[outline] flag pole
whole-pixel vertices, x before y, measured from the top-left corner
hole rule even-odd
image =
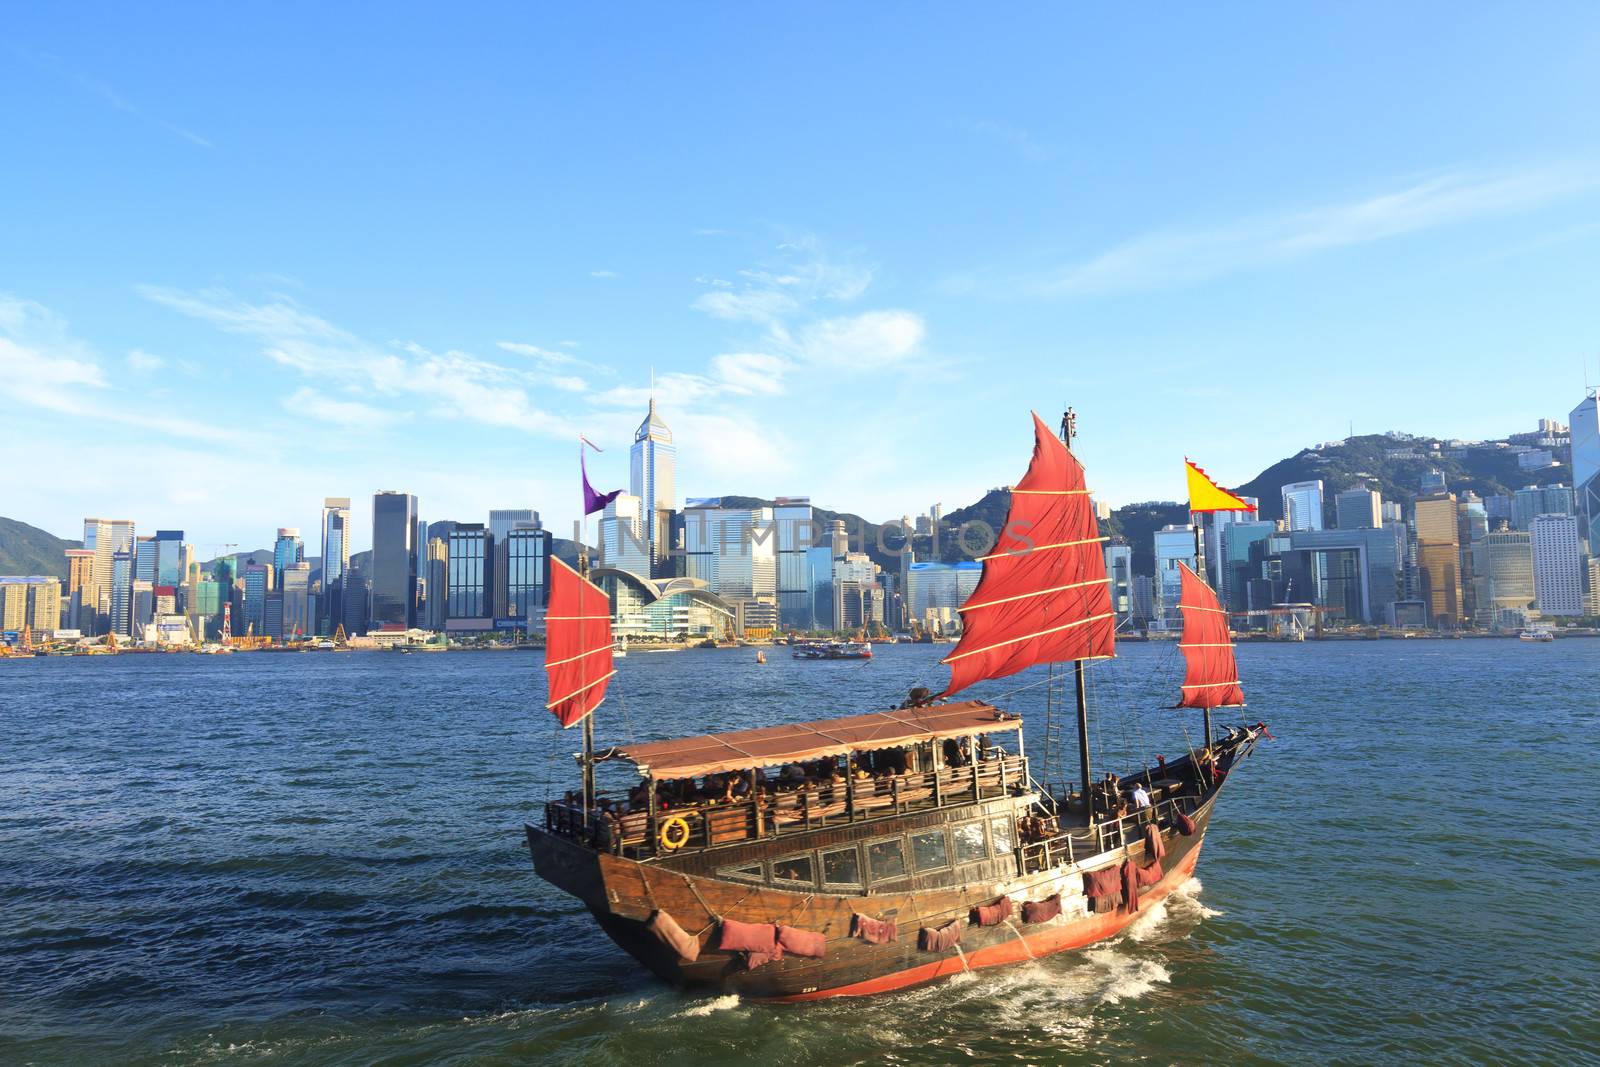
[[[595,793],[593,711],[583,716],[582,786],[584,818],[586,826],[595,803]],[[580,502],[580,509],[583,513],[581,524],[577,571],[581,581],[588,582],[587,529],[587,499]],[[584,438],[579,434],[580,473],[584,465]],[[579,663],[581,683],[584,661],[580,659]]]

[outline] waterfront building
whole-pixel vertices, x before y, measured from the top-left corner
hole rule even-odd
[[[720,500],[690,500],[683,513],[685,575],[705,580],[710,590],[729,602],[758,599],[777,603],[777,537],[774,509],[770,507],[747,509],[720,507]]]
[[[630,454],[630,493],[640,501],[639,512],[649,569],[645,576],[655,576],[671,566],[669,553],[670,547],[671,514],[676,500],[675,471],[676,453],[671,432],[657,414],[655,399],[651,396],[647,416],[638,428]]]
[[[914,562],[909,566],[907,574],[908,583],[907,598],[911,615],[915,619],[924,619],[930,610],[946,609],[953,614],[965,603],[975,589],[982,572],[982,564],[975,561],[962,561],[954,563],[930,562]]]
[[[278,528],[274,549],[273,565],[277,574],[281,576],[291,567],[305,560],[303,540],[299,528]]]
[[[370,582],[365,569],[353,565],[347,570],[342,583],[342,614],[337,623],[342,625],[348,637],[367,633],[367,622],[370,617]]]
[[[430,593],[425,602],[424,629],[435,632],[443,632],[446,627],[446,613],[448,580],[447,576],[448,558],[447,541],[442,537],[431,537],[427,543],[426,558],[426,578]]]
[[[79,629],[85,633],[93,633],[93,606],[86,612],[85,590],[92,595],[95,553],[92,548],[65,549],[68,571],[65,601],[63,605],[63,618],[60,625],[69,629]]]
[[[504,589],[503,599],[497,610],[497,617],[518,620],[524,629],[538,629],[543,617],[548,597],[553,539],[551,533],[541,528],[536,515],[531,525],[518,525],[508,531],[503,544],[496,539],[496,562],[495,579],[497,586]]]
[[[326,497],[321,514],[321,568],[320,591],[317,598],[320,617],[316,631],[325,635],[332,634],[345,618],[344,580],[349,568],[350,554],[350,498]]]
[[[1530,486],[1517,490],[1513,496],[1513,529],[1531,531],[1533,519],[1539,515],[1576,514],[1574,489],[1561,484],[1544,486]]]
[[[1324,528],[1323,513],[1323,482],[1319,479],[1288,484],[1281,487],[1283,515],[1288,530],[1319,530]],[[1176,598],[1171,603],[1176,604]]]
[[[375,630],[382,626],[399,626],[406,629],[414,627],[416,598],[416,554],[415,547],[417,504],[416,497],[406,492],[389,490],[376,493],[373,499],[372,553],[369,574],[369,629]]]
[[[1218,560],[1221,567],[1221,584],[1218,589],[1220,601],[1231,611],[1239,612],[1268,609],[1271,603],[1253,603],[1249,593],[1251,579],[1261,577],[1261,568],[1265,553],[1262,547],[1266,539],[1277,533],[1277,523],[1270,521],[1259,520],[1233,523],[1224,529]]]
[[[1221,590],[1224,581],[1223,540],[1227,528],[1236,523],[1255,522],[1259,517],[1259,502],[1257,498],[1248,496],[1239,498],[1258,510],[1234,510],[1191,514],[1191,521],[1201,521],[1205,534],[1205,558],[1208,580],[1216,590]]]
[[[315,633],[310,577],[311,569],[309,562],[302,560],[290,564],[279,576],[282,596],[282,637],[287,640],[309,637]]]
[[[191,591],[188,601],[188,613],[195,634],[202,640],[216,636],[220,631],[222,605],[224,601],[222,584],[214,580],[200,579],[191,584]]]
[[[1335,496],[1336,527],[1340,529],[1380,528],[1383,524],[1383,501],[1380,492],[1365,488],[1343,490]]]
[[[28,586],[26,577],[0,577],[0,630],[9,631],[21,631],[27,623]]]
[[[1570,445],[1575,497],[1575,512],[1581,517],[1580,538],[1585,541],[1589,554],[1600,557],[1600,391],[1589,389],[1583,401],[1571,413]]]
[[[159,546],[154,536],[137,536],[134,541],[134,580],[155,584],[157,575]]]
[[[1154,584],[1151,575],[1136,575],[1133,584],[1134,614],[1135,619],[1147,622],[1153,618],[1154,604]]]
[[[1134,612],[1133,576],[1132,571],[1132,547],[1122,542],[1106,544],[1104,548],[1105,566],[1110,590],[1112,607],[1120,622],[1131,618]]]
[[[1532,565],[1536,605],[1541,614],[1557,616],[1580,616],[1584,614],[1584,577],[1577,516],[1569,513],[1537,515],[1531,520]]]
[[[458,523],[447,540],[446,619],[446,630],[466,628],[452,625],[458,621],[471,620],[488,624],[471,628],[492,629],[493,538],[483,524]]]
[[[1414,520],[1417,543],[1417,564],[1420,577],[1421,597],[1428,605],[1433,626],[1443,629],[1452,629],[1461,626],[1463,605],[1460,575],[1460,544],[1456,499],[1453,494],[1442,492],[1416,499],[1414,506]]]
[[[177,588],[184,583],[186,576],[184,553],[184,532],[180,530],[157,530],[155,536],[157,547],[157,564],[154,579],[155,584]]]
[[[590,580],[606,592],[611,601],[613,633],[619,636],[648,636],[662,638],[720,637],[737,631],[737,613],[735,608],[706,588],[703,580],[686,576],[658,580],[640,576],[631,571],[601,566],[591,571]]]
[[[1167,525],[1154,533],[1155,582],[1154,587],[1154,617],[1157,629],[1178,629],[1180,624],[1177,608],[1181,586],[1180,563],[1192,569],[1196,568],[1195,549],[1195,527],[1188,525]],[[1285,502],[1288,507],[1290,487],[1285,487]],[[1320,481],[1317,490],[1320,501]]]
[[[263,621],[258,633],[263,634],[277,643],[283,643],[287,632],[284,625],[285,608],[282,589],[276,589],[266,594],[263,609]]]
[[[832,561],[831,545],[822,538],[809,497],[777,497],[772,512],[777,534],[775,558],[779,623],[783,629],[806,631],[818,628],[814,598],[818,584],[831,585]],[[903,555],[909,558],[910,550],[907,544]],[[831,588],[826,596],[832,604]]]
[[[644,578],[652,577],[651,559],[644,526],[643,503],[639,496],[629,493],[620,493],[605,506],[599,524],[600,564],[606,567],[624,570]]]
[[[1305,599],[1326,609],[1324,617],[1333,622],[1380,624],[1390,616],[1392,604],[1401,597],[1402,563],[1393,531],[1379,528],[1353,528],[1315,531],[1295,531],[1288,534],[1286,550],[1280,554],[1285,601]],[[1256,603],[1256,609],[1268,606]]]
[[[1474,567],[1476,622],[1486,628],[1519,626],[1536,599],[1531,534],[1525,531],[1500,530],[1488,533],[1471,547]]]
[[[135,579],[132,584],[129,634],[137,639],[146,639],[147,627],[154,621],[155,612],[154,585],[150,582]]]
[[[114,580],[114,555],[118,552],[130,552],[128,582],[132,581],[132,553],[136,532],[133,520],[120,520],[85,517],[84,522],[83,548],[93,553],[94,560],[89,588],[83,595],[84,614],[92,617],[92,625],[87,632],[100,633],[109,631],[112,612],[111,602]],[[124,589],[124,596],[128,595],[131,590]]]
[[[131,546],[127,549],[117,551],[111,554],[108,611],[108,632],[123,636],[131,636],[133,612],[133,585],[134,553]]]
[[[1585,595],[1585,614],[1590,617],[1600,617],[1600,556],[1592,556],[1586,560],[1587,589]]]
[[[242,618],[236,619],[235,626],[239,628],[238,632],[249,635],[265,635],[267,595],[273,590],[273,569],[269,564],[246,563],[243,574],[244,588]]]

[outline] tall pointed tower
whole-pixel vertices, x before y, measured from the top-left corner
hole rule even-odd
[[[672,511],[676,503],[675,482],[676,451],[672,441],[672,433],[657,413],[655,400],[652,394],[647,416],[638,428],[631,451],[631,494],[640,498],[646,543],[649,551],[652,575],[659,576],[668,568]]]

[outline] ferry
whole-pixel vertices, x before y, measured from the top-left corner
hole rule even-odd
[[[1530,627],[1520,632],[1519,637],[1520,641],[1542,643],[1555,641],[1554,631],[1548,627]]]
[[[861,660],[873,658],[872,643],[864,641],[809,641],[797,644],[792,654],[794,659],[809,660]]]

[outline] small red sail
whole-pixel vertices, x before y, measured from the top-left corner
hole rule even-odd
[[[1039,663],[1113,657],[1115,621],[1106,574],[1102,544],[1082,466],[1063,442],[1034,414],[1035,448],[1029,471],[1013,490],[1007,521],[991,554],[983,558],[983,574],[969,601],[961,607],[964,629],[960,643],[944,661],[951,666],[952,679],[943,696],[953,694],[979,681],[1011,675]]]
[[[1180,609],[1184,626],[1180,646],[1185,658],[1187,668],[1180,701],[1176,707],[1205,708],[1244,705],[1233,645],[1230,638],[1226,612],[1221,609],[1215,593],[1192,569],[1180,563],[1181,571]]]
[[[551,585],[546,619],[547,627],[546,661],[550,699],[546,706],[566,728],[572,726],[602,703],[608,680],[616,673],[613,667],[610,605],[608,595],[559,559],[551,559]]]

